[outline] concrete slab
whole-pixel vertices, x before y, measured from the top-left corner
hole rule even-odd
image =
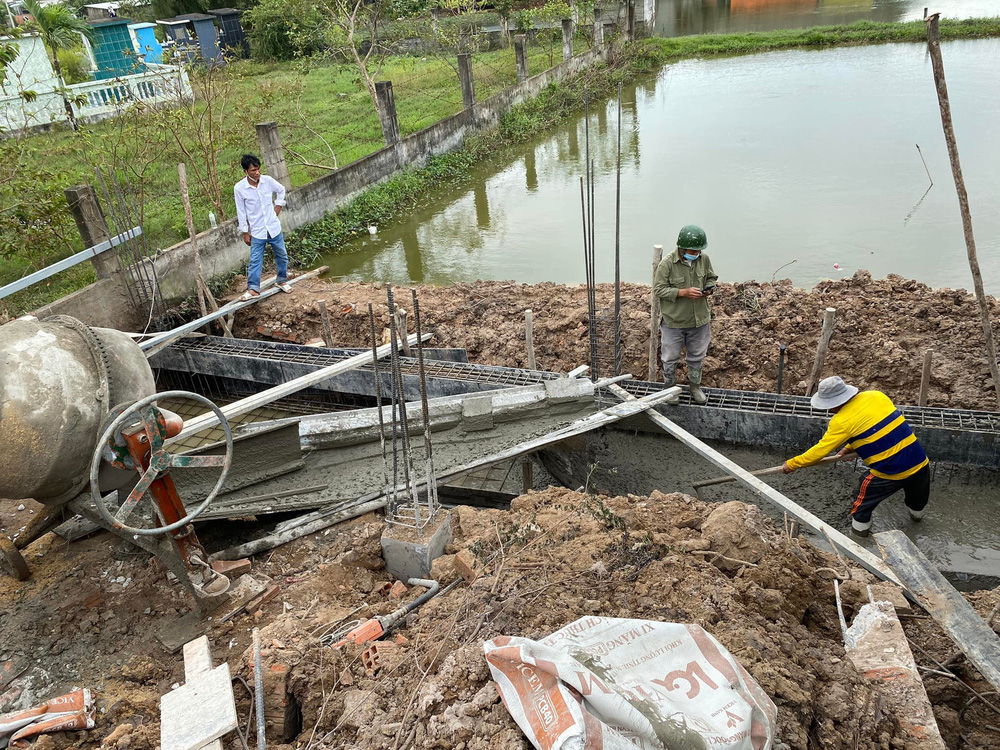
[[[591,381],[584,379],[559,378],[554,380],[548,380],[544,382],[546,394],[550,403],[561,403],[576,400],[587,395],[593,395],[594,387]]]
[[[494,425],[493,416],[493,397],[490,393],[485,395],[464,399],[462,405],[462,428],[466,431],[474,431],[492,429]]]
[[[434,560],[444,554],[444,549],[452,540],[451,513],[440,512],[436,519],[423,529],[422,538],[418,539],[414,529],[397,525],[387,527],[381,538],[383,556],[388,572],[401,581],[407,581],[411,578],[429,578],[431,571],[431,567]]]
[[[161,750],[197,750],[237,728],[237,716],[229,665],[223,664],[214,669],[200,674],[192,681],[161,697]]]

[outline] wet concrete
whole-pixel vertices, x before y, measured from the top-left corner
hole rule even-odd
[[[918,523],[911,522],[900,493],[883,502],[874,513],[872,532],[901,528],[940,569],[958,582],[974,587],[1000,584],[1000,473],[994,470],[974,469],[939,463],[932,465],[931,498],[925,519]],[[605,429],[546,455],[546,467],[567,484],[578,487],[589,473],[593,484],[602,492],[647,495],[653,490],[694,494],[692,483],[725,475],[719,469],[673,438],[649,433]],[[802,469],[791,475],[767,476],[765,481],[842,532],[849,533],[851,498],[865,470],[848,464]],[[778,465],[793,454],[764,449],[738,448],[712,441],[713,446],[750,471]],[[703,500],[715,502],[739,501],[757,504],[781,524],[784,516],[735,482],[701,489],[699,495]],[[878,553],[871,539],[858,541]]]

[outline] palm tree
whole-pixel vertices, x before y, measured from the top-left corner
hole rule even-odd
[[[39,33],[41,40],[50,53],[55,73],[62,89],[61,94],[69,121],[74,131],[78,130],[78,125],[70,102],[65,95],[65,85],[58,57],[58,50],[71,48],[79,45],[81,35],[92,41],[93,37],[92,27],[79,17],[66,5],[60,3],[43,7],[38,0],[24,0],[24,5],[33,19],[33,29]]]

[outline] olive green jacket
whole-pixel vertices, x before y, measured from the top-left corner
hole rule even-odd
[[[699,258],[689,266],[681,259],[680,252],[676,250],[659,263],[654,278],[654,293],[659,298],[662,322],[669,328],[691,328],[701,326],[711,321],[711,312],[708,296],[696,299],[678,296],[679,289],[693,287],[701,289],[715,284],[718,278],[706,253],[702,252]]]

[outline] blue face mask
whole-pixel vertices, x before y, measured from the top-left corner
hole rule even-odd
[[[693,261],[697,260],[700,256],[700,254],[698,255],[692,255],[687,253],[683,253],[683,258],[688,261]]]

